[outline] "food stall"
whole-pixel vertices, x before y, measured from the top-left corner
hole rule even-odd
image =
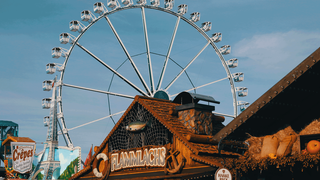
[[[32,163],[36,146],[34,141],[31,139],[27,137],[19,137],[11,136],[8,134],[6,139],[2,142],[2,146],[4,147],[4,161],[6,172],[6,178],[9,179],[28,179],[29,175],[32,170]]]

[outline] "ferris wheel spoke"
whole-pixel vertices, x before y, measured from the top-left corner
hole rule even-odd
[[[125,112],[125,110],[123,111],[121,111],[107,116],[94,120],[83,124],[69,129],[67,130],[70,131],[81,127],[97,122],[103,120],[107,118],[121,114]]]
[[[165,71],[166,71],[167,63],[170,57],[170,55],[172,48],[175,38],[176,34],[179,24],[181,18],[179,17],[181,16],[178,16],[175,26],[173,34],[171,40],[167,53],[166,58],[164,63],[163,68],[161,72],[157,87],[157,91],[158,90],[162,87],[161,86],[163,79]]]
[[[217,115],[229,117],[235,118],[237,116],[227,114],[221,113],[214,111],[212,112],[216,115]]]
[[[130,81],[124,77],[122,75],[112,68],[107,64],[92,53],[88,50],[78,43],[77,42],[77,46],[84,50],[86,52],[99,62],[106,67],[120,78],[123,80],[132,87],[140,93],[144,95],[145,96],[149,96],[148,94],[143,91],[135,85]]]
[[[141,7],[141,11],[143,23],[144,32],[146,48],[147,53],[148,65],[149,71],[150,87],[153,94],[155,92],[154,83],[154,79],[153,75],[152,64],[151,60],[150,51],[148,35],[146,21],[145,12],[144,7]]]
[[[64,86],[80,89],[90,91],[101,93],[111,95],[122,97],[132,99],[134,99],[134,96],[127,95],[116,93],[105,91],[95,89],[89,88],[78,86],[67,84],[63,83],[62,85]]]
[[[150,90],[141,74],[138,69],[129,53],[121,40],[115,29],[112,24],[110,20],[106,15],[105,18],[107,21],[110,27],[118,41],[126,55],[135,71],[139,78],[145,89],[148,93],[149,95],[153,94],[150,92]]]
[[[207,43],[199,52],[190,62],[186,65],[174,79],[169,83],[165,89],[167,91],[171,86],[182,74],[182,73],[186,71],[186,70],[194,61],[207,47],[210,43],[211,42],[207,42]]]
[[[197,89],[210,85],[221,81],[227,79],[229,79],[229,77],[226,77],[215,81],[213,81],[209,83],[196,87],[186,90],[185,91],[187,92]],[[173,97],[179,94],[179,93],[175,94],[170,96],[171,97]]]

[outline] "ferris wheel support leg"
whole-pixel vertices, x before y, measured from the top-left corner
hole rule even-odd
[[[169,84],[165,89],[167,91],[171,86],[182,74],[182,73],[186,71],[186,70],[194,61],[207,47],[210,43],[209,41],[199,52],[187,65],[183,68],[180,72]]]
[[[150,86],[151,92],[153,93],[155,92],[154,83],[154,79],[153,75],[152,64],[151,60],[150,51],[148,35],[146,21],[145,12],[144,7],[141,7],[142,18],[143,22],[144,33],[145,39],[146,48],[147,52],[148,66],[149,70]]]
[[[70,145],[67,141],[67,140],[64,133],[62,133],[64,140],[67,146],[70,147],[69,145]],[[63,132],[63,130],[60,123],[58,121],[58,125],[59,127],[61,132]]]
[[[182,17],[178,16],[175,26],[173,34],[171,40],[168,50],[167,54],[163,67],[159,80],[157,87],[157,91],[158,90],[162,87],[161,86],[163,79],[165,71],[166,71],[167,63],[170,57],[170,55],[172,48],[175,38],[176,34],[179,24],[181,18]]]
[[[110,27],[118,41],[126,55],[134,69],[139,78],[145,89],[148,93],[150,95],[152,94],[150,90],[142,76],[137,67],[132,59],[132,58],[127,50],[124,45],[116,31],[112,24],[110,20],[106,15],[105,18],[107,21]]]

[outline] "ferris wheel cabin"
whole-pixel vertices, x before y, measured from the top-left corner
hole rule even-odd
[[[238,59],[236,58],[234,58],[227,61],[228,68],[229,67],[230,68],[234,68],[238,66]]]
[[[113,9],[114,9],[120,6],[121,5],[119,5],[117,0],[108,0],[107,2],[107,6]]]
[[[81,12],[81,20],[83,21],[87,21],[91,19],[90,12],[89,10],[85,10]]]
[[[231,50],[231,46],[229,45],[225,45],[221,47],[220,50],[221,54],[225,55],[230,54]]]
[[[241,113],[242,112],[248,107],[249,103],[244,101],[238,101],[237,104],[240,108]]]
[[[185,15],[183,14],[187,13],[188,8],[186,4],[182,4],[178,6],[178,13],[182,15]]]
[[[248,95],[248,88],[244,87],[236,87],[236,91],[238,92],[238,96],[240,97],[244,97]]]
[[[203,25],[202,26],[201,29],[206,32],[211,30],[212,24],[211,22],[205,22],[201,24]]]
[[[50,107],[51,102],[51,98],[46,98],[42,99],[42,108],[45,109],[49,109]]]
[[[131,0],[121,0],[121,3],[126,6],[132,5],[133,3],[133,1]]]
[[[235,73],[233,74],[234,78],[235,83],[236,82],[240,82],[244,80],[244,75],[241,71],[240,73]]]
[[[54,47],[52,50],[52,57],[57,59],[58,58],[62,57],[60,56],[66,57],[68,54],[68,50],[60,47]]]
[[[164,8],[170,10],[173,8],[174,4],[174,0],[165,0],[164,4]]]
[[[102,2],[98,2],[93,5],[94,12],[99,14],[102,13],[107,12],[107,10],[103,3]]]
[[[216,43],[221,41],[222,39],[222,33],[218,32],[220,33],[216,33],[212,34],[212,35],[211,39]]]
[[[58,47],[54,47],[52,50],[52,57],[55,58],[60,58],[62,54],[62,48]]]
[[[160,0],[150,0],[151,5],[158,7],[160,4]]]
[[[52,89],[53,85],[53,81],[51,80],[46,80],[45,82],[44,80],[42,86],[44,91],[50,91]]]
[[[200,13],[198,12],[194,12],[190,14],[190,19],[191,21],[196,22],[200,20]]]
[[[59,37],[59,39],[61,44],[65,44],[69,43],[70,38],[69,37],[68,33],[61,33]]]
[[[54,63],[50,63],[46,65],[46,73],[49,74],[54,74],[56,70],[55,66],[56,66]]]
[[[91,22],[91,21],[96,19],[96,17],[90,12],[92,11],[86,10],[85,10],[81,12],[81,19],[82,21]]]
[[[146,4],[146,0],[137,0],[136,2],[139,4],[143,5]]]
[[[70,30],[74,32],[79,31],[80,31],[80,22],[76,20],[75,21],[71,21],[69,24],[69,26]]]

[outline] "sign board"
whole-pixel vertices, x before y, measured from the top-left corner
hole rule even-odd
[[[216,171],[215,176],[215,180],[232,180],[232,176],[230,171],[228,169],[224,168],[220,168]]]
[[[111,156],[111,172],[122,169],[126,168],[139,167],[152,166],[163,167],[165,166],[166,152],[166,148],[164,147],[157,147],[159,148],[154,148],[139,150],[117,153],[112,153]]]
[[[19,173],[23,174],[27,172],[32,170],[32,166],[33,158],[35,150],[35,143],[27,142],[11,142],[12,161],[12,166],[14,170],[15,171]]]

